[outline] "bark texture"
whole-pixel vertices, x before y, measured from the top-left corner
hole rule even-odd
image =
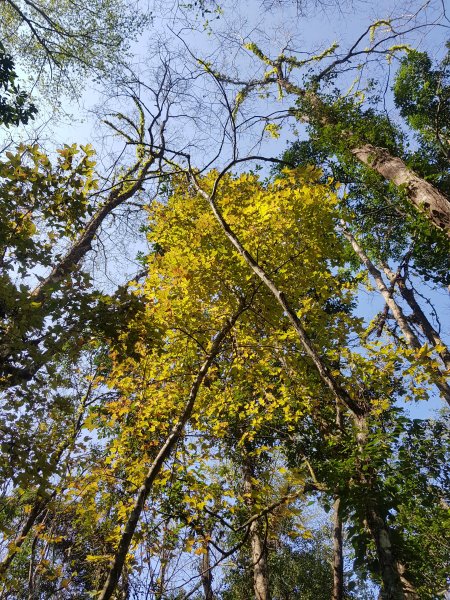
[[[209,544],[206,540],[204,550],[206,551],[202,556],[200,567],[200,573],[204,596],[204,600],[214,600],[214,595],[212,587],[212,582],[213,580],[210,562],[210,553]]]
[[[392,285],[397,285],[401,295],[407,303],[412,311],[412,317],[414,323],[418,325],[432,346],[439,348],[439,354],[446,369],[450,371],[450,352],[448,348],[441,338],[439,334],[433,326],[428,318],[422,310],[416,299],[413,289],[409,288],[405,282],[406,277],[401,276],[392,272],[387,265],[383,265],[383,268]]]
[[[450,200],[436,188],[413,171],[398,157],[392,155],[388,150],[368,144],[352,148],[351,152],[358,160],[378,173],[383,177],[397,186],[403,186],[410,201],[419,210],[424,212],[436,227],[442,230],[450,237]]]
[[[353,135],[351,130],[347,130],[345,134],[349,144],[348,149],[357,160],[378,173],[382,177],[398,186],[402,186],[405,190],[408,199],[418,210],[422,211],[437,228],[443,231],[450,237],[450,199],[431,184],[409,168],[401,158],[393,155],[386,149],[362,142],[352,142]],[[298,117],[304,122],[309,122],[312,116],[323,126],[337,125],[336,119],[330,116],[326,105],[317,93],[311,91],[307,91],[291,82],[286,78],[280,61],[276,61],[272,64],[277,73],[277,84],[288,93],[295,95],[306,100],[310,107],[311,115],[306,112]]]
[[[385,523],[374,506],[368,505],[366,513],[366,522],[376,546],[377,553],[383,584],[383,590],[381,596],[382,600],[406,600],[400,575],[397,564],[395,560],[392,546],[389,531]]]
[[[251,550],[251,559],[253,575],[253,584],[255,600],[270,600],[267,560],[267,546],[261,531],[259,520],[253,520],[249,527],[249,535]],[[255,475],[251,459],[246,456],[244,470],[244,492],[246,499],[247,506],[251,509],[253,508],[254,486],[253,482]]]
[[[344,581],[343,558],[343,547],[342,526],[342,522],[340,514],[340,499],[338,498],[334,501],[333,511],[334,509],[333,520],[333,583],[332,600],[343,600],[344,596]]]

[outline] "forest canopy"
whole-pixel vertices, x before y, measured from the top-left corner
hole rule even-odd
[[[443,3],[384,5],[369,13],[364,3],[248,2],[134,3],[111,0],[80,1],[6,0],[0,7],[0,483],[0,599],[199,600],[437,600],[450,595],[450,340],[448,294],[450,287],[450,139],[449,22]]]

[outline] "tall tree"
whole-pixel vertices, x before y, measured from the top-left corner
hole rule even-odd
[[[61,102],[62,90],[78,97],[87,76],[104,77],[126,64],[126,55],[132,41],[142,29],[150,17],[141,11],[137,1],[131,5],[120,0],[94,0],[94,2],[76,2],[64,1],[56,3],[48,0],[6,0],[0,5],[1,28],[3,42],[7,51],[12,53],[26,70],[41,79],[41,90],[46,89],[46,96],[52,95],[54,100]]]
[[[17,83],[17,75],[15,69],[14,62],[11,56],[5,52],[4,44],[0,43],[0,90],[2,91],[0,97],[0,125],[8,126],[11,125],[27,124],[28,120],[33,118],[37,111],[36,107],[29,99],[27,93],[20,89]]]
[[[266,65],[266,71],[260,79],[244,81],[214,71],[211,66],[206,67],[219,81],[241,87],[237,95],[235,112],[252,90],[265,89],[271,84],[276,84],[281,92],[297,98],[293,111],[297,119],[308,124],[313,133],[321,139],[326,152],[330,157],[336,154],[344,156],[346,161],[353,160],[402,190],[404,196],[416,210],[423,213],[432,224],[446,236],[450,236],[450,201],[444,187],[430,183],[427,171],[417,172],[410,166],[407,154],[394,127],[388,119],[375,113],[371,108],[364,109],[356,100],[350,99],[336,88],[330,92],[329,85],[338,74],[340,68],[357,69],[358,63],[352,64],[361,54],[382,53],[391,56],[398,50],[398,46],[386,47],[384,51],[378,49],[382,41],[374,42],[376,30],[383,26],[394,33],[388,39],[395,38],[399,33],[394,32],[389,21],[382,20],[373,24],[358,38],[349,51],[339,58],[333,58],[338,45],[334,44],[320,54],[300,60],[294,55],[288,56],[282,54],[273,60],[254,43],[248,43],[245,47]],[[441,79],[435,77],[433,83],[441,85],[445,91],[445,71],[447,62],[445,60]],[[303,72],[303,85],[298,85],[293,78],[297,69]],[[372,48],[361,49],[360,44],[370,35]],[[325,59],[329,59],[328,65],[322,66]]]
[[[194,91],[177,83],[171,65],[164,61],[160,86],[151,92],[154,106],[133,96],[138,120],[122,113],[109,124],[123,142],[124,165],[103,178],[96,172],[91,147],[64,146],[53,161],[36,145],[24,146],[4,156],[0,165],[0,226],[2,230],[1,355],[0,470],[5,482],[0,488],[0,580],[5,597],[127,597],[145,594],[161,599],[217,595],[231,558],[236,560],[236,572],[227,574],[224,594],[264,599],[321,593],[304,576],[311,567],[329,598],[356,597],[343,564],[344,531],[354,549],[356,569],[382,587],[381,597],[397,600],[430,599],[443,592],[448,565],[448,424],[444,414],[434,420],[409,420],[400,406],[406,401],[424,402],[435,384],[448,400],[448,351],[444,335],[418,295],[418,275],[445,284],[448,237],[430,222],[442,217],[424,209],[416,190],[446,195],[447,62],[434,67],[424,54],[410,53],[401,64],[396,81],[397,106],[418,136],[418,147],[408,152],[403,132],[376,111],[328,87],[329,78],[365,51],[356,46],[339,57],[334,48],[304,61],[284,55],[272,60],[252,44],[249,48],[267,68],[264,78],[248,82],[221,76],[209,63],[200,62],[201,75],[218,87],[225,126],[219,152],[231,150],[233,159],[220,171],[194,168],[196,158],[189,143],[178,151],[169,132],[172,103],[181,124],[186,117],[182,100]],[[237,134],[258,118],[240,119],[246,95],[273,85],[297,98],[290,115],[309,122],[309,140],[297,143],[282,159],[252,155],[252,161],[301,164],[264,178],[245,171]],[[45,64],[57,66],[62,77],[93,67],[100,72],[124,41],[100,64],[77,45],[76,31],[65,20],[75,5],[5,1],[0,10],[21,27],[10,35],[15,44],[28,31]],[[115,213],[132,205],[150,218],[141,231],[147,233],[148,251],[139,254],[143,269],[135,279],[108,294],[95,289],[85,259]],[[334,530],[306,532],[297,509],[309,503],[335,508]],[[357,306],[359,289],[369,294],[373,280],[386,306],[367,328]],[[416,188],[398,186],[398,169],[410,178],[414,168]],[[396,37],[392,24],[383,21],[365,32],[375,38],[381,26]],[[76,25],[96,48],[90,20]],[[312,68],[301,87],[295,80],[295,69]],[[291,525],[315,540],[295,543]],[[264,133],[278,134],[276,125],[264,116]],[[80,56],[73,57],[65,42],[72,35]],[[283,465],[280,474],[269,473],[275,457]],[[228,85],[242,92],[232,100],[226,94]],[[148,200],[153,179],[157,196]],[[232,481],[230,462],[240,474]],[[121,7],[117,1],[96,7]],[[148,127],[143,112],[152,112]]]

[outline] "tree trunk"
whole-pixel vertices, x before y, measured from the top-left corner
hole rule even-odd
[[[381,273],[372,262],[357,241],[350,231],[346,228],[345,223],[341,222],[342,224],[344,236],[348,239],[357,255],[375,281],[379,291],[396,321],[407,343],[412,349],[419,350],[422,346],[421,342],[410,326],[407,318],[401,308],[393,297],[392,290],[389,290],[386,286]],[[417,320],[428,339],[434,347],[442,342],[438,335],[431,326],[415,299],[413,292],[406,287],[402,279],[388,269],[386,264],[384,269],[392,285],[397,283],[402,295],[412,309],[415,320]],[[436,384],[442,395],[450,406],[450,386],[447,381],[446,377],[438,367],[435,371],[438,377]],[[450,369],[450,357],[446,346],[440,354],[446,368]]]
[[[332,600],[343,600],[344,596],[344,583],[343,560],[343,548],[342,525],[342,520],[340,514],[340,499],[339,497],[335,500],[333,508],[334,509],[333,522],[333,583]]]
[[[439,354],[446,369],[450,371],[450,353],[448,348],[444,343],[437,332],[431,324],[419,305],[416,300],[413,290],[407,287],[402,278],[398,279],[398,287],[402,296],[409,305],[413,312],[412,316],[415,322],[422,330],[422,331],[432,346],[440,348]]]
[[[405,596],[406,600],[420,600],[416,590],[411,583],[405,576],[406,568],[399,562],[398,569],[400,574],[400,578]]]
[[[51,474],[42,481],[36,493],[32,503],[30,512],[22,528],[11,545],[5,558],[0,563],[0,578],[8,570],[15,557],[20,550],[27,537],[39,516],[52,498],[54,497],[55,491],[51,493],[47,490],[51,477],[55,472],[65,451],[75,442],[78,435],[82,428],[85,411],[93,386],[91,381],[78,409],[73,432],[70,438],[66,440],[63,439],[53,453],[49,458],[49,473]]]
[[[383,583],[383,590],[380,597],[384,600],[419,600],[419,597],[413,585],[408,579],[406,575],[406,567],[394,559],[389,529],[384,521],[377,511],[375,506],[371,504],[368,508],[366,515],[367,524],[374,539],[377,549]]]
[[[439,348],[439,354],[446,369],[450,371],[450,351],[437,332],[421,308],[415,297],[413,289],[407,287],[405,280],[407,275],[403,277],[392,272],[386,264],[383,264],[383,269],[386,275],[389,279],[391,283],[397,285],[400,293],[411,309],[413,321],[419,326],[431,345]]]
[[[213,579],[211,567],[210,562],[210,553],[209,542],[205,540],[204,550],[205,550],[201,560],[200,567],[200,572],[201,578],[204,594],[204,600],[214,600],[214,596],[212,588],[212,583]]]
[[[383,585],[380,600],[413,600],[413,596],[407,596],[406,589],[414,589],[404,575],[405,569],[401,567],[395,555],[395,550],[392,545],[390,532],[378,504],[376,494],[372,492],[373,484],[377,478],[377,474],[367,459],[360,461],[359,470],[359,482],[366,495],[365,506],[365,523],[374,541]],[[357,443],[359,448],[362,453],[367,443],[368,429],[367,419],[363,417],[355,419],[355,424],[357,432]]]
[[[387,180],[398,186],[404,186],[407,197],[414,206],[428,217],[435,226],[443,231],[450,237],[450,201],[436,188],[428,182],[420,177],[413,171],[399,158],[391,155],[388,150],[367,144],[350,149],[353,155],[361,162],[378,173]]]
[[[249,527],[249,536],[251,548],[251,559],[253,574],[253,584],[255,600],[270,600],[267,560],[267,546],[261,532],[260,524],[258,520],[254,520]],[[254,469],[250,458],[245,456],[244,473],[244,493],[247,505],[251,510],[254,503],[254,485],[253,481],[254,477]]]
[[[144,153],[143,157],[138,157],[133,165],[127,169],[117,182],[113,184],[111,190],[92,216],[84,225],[65,253],[54,265],[50,272],[29,294],[31,301],[45,303],[52,297],[55,286],[72,272],[77,270],[87,253],[91,250],[92,244],[99,230],[105,221],[113,212],[116,208],[124,204],[141,190],[152,168],[155,168],[155,175],[159,170],[159,165],[154,167],[157,160],[162,158],[162,150],[148,147],[144,139],[145,130],[143,123],[137,131],[139,138],[136,143],[136,148],[141,149]],[[7,364],[11,353],[11,342],[6,342],[0,349],[0,362],[6,363],[3,365],[4,373],[13,377],[7,386],[30,380],[48,361],[52,357],[52,353],[43,353],[30,369]],[[161,123],[160,135],[164,134],[165,123]],[[8,330],[3,333],[3,338],[7,340]],[[155,118],[150,127],[158,125]],[[153,137],[150,131],[152,141]]]
[[[250,537],[252,553],[253,575],[255,600],[270,600],[269,587],[267,569],[267,550],[266,545],[260,534],[260,530],[258,521],[254,521],[250,526]]]
[[[190,390],[184,410],[179,420],[173,427],[148,470],[143,483],[139,490],[134,504],[122,533],[104,585],[98,596],[98,600],[109,600],[113,595],[121,576],[128,551],[146,501],[154,482],[166,460],[171,454],[181,437],[185,426],[191,416],[199,390],[208,371],[221,348],[222,343],[231,330],[241,314],[247,307],[242,303],[235,314],[227,320],[224,326],[216,335],[210,349],[208,356],[199,370]]]
[[[366,512],[366,522],[369,530],[375,543],[380,570],[383,583],[383,589],[381,595],[382,600],[406,600],[397,564],[394,557],[388,528],[384,521],[379,515],[372,503],[369,503]]]
[[[375,171],[385,179],[404,189],[408,199],[417,209],[425,214],[435,227],[443,231],[450,237],[450,200],[436,188],[418,175],[406,165],[402,159],[391,154],[387,149],[374,146],[370,143],[358,142],[351,142],[352,133],[350,129],[345,133],[348,140],[350,153],[359,161],[369,168]],[[312,115],[316,117],[322,126],[332,126],[337,124],[336,119],[329,115],[326,105],[318,94],[312,91],[307,91],[292,83],[286,78],[280,61],[276,61],[272,64],[277,73],[276,81],[286,92],[307,100],[310,106]],[[305,122],[310,122],[310,115],[306,113],[298,117]]]

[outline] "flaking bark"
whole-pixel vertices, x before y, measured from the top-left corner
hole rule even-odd
[[[404,189],[408,199],[417,209],[425,214],[435,226],[443,231],[450,237],[450,202],[447,197],[431,184],[419,176],[398,157],[392,155],[387,149],[374,146],[370,144],[365,144],[350,149],[351,153],[361,162],[378,173],[387,180]]]

